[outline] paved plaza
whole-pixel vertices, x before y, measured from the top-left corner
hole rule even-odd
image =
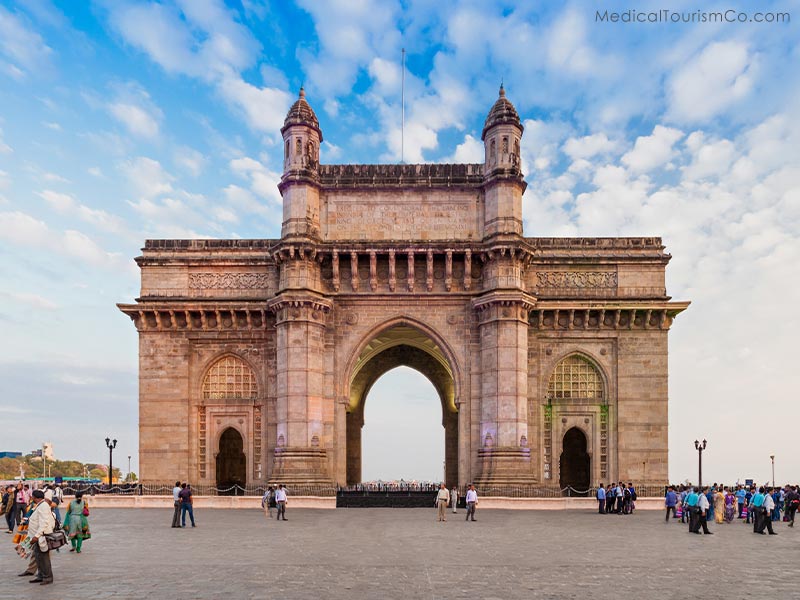
[[[588,511],[479,511],[476,523],[465,523],[463,511],[438,524],[434,509],[342,509],[330,511],[289,508],[287,522],[268,521],[256,510],[197,510],[197,529],[170,529],[171,509],[94,509],[91,519],[93,538],[86,542],[81,556],[63,551],[53,557],[55,585],[42,588],[17,575],[25,565],[14,553],[8,535],[0,553],[1,598],[28,597],[70,599],[121,598],[174,599],[251,598],[289,599],[300,598],[457,598],[660,599],[673,595],[701,594],[702,599],[758,597],[798,597],[797,567],[800,532],[777,523],[778,536],[758,536],[740,522],[711,526],[715,536],[694,536],[676,521],[666,525],[660,512],[650,511],[628,516],[601,516]]]

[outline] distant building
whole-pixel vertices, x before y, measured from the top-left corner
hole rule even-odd
[[[0,452],[0,458],[19,458],[22,456],[22,452],[5,451],[1,451],[3,452]]]

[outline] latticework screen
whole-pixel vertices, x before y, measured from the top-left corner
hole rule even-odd
[[[565,358],[558,363],[549,380],[548,387],[548,397],[554,399],[564,399],[577,398],[602,400],[604,396],[604,388],[602,379],[596,367],[588,360],[578,355],[572,355]]]
[[[203,382],[202,391],[204,399],[241,398],[257,398],[257,384],[255,375],[250,367],[241,359],[231,356],[226,356],[212,365]]]

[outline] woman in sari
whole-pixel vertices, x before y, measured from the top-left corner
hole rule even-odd
[[[717,488],[714,494],[714,514],[715,522],[719,524],[723,523],[724,515],[725,499],[721,489]]]
[[[736,516],[737,508],[737,500],[736,496],[732,492],[732,491],[726,488],[725,503],[725,516],[724,518],[725,522],[730,523],[733,521]]]
[[[89,539],[91,536],[88,523],[89,508],[87,502],[83,500],[83,492],[77,491],[75,494],[75,499],[68,504],[64,520],[63,528],[69,539],[72,545],[71,552],[81,553],[82,544],[85,539]]]

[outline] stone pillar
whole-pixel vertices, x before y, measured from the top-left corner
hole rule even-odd
[[[443,421],[445,432],[445,482],[449,489],[459,483],[459,474],[458,472],[459,464],[458,460],[459,456],[459,421],[458,414],[445,409]]]
[[[347,485],[353,485],[361,482],[362,464],[362,453],[361,446],[362,442],[363,414],[361,409],[356,409],[356,412],[348,412],[346,421],[347,449],[347,469],[346,481]]]
[[[331,484],[326,448],[323,443],[326,417],[325,403],[334,401],[324,393],[324,368],[326,316],[332,306],[330,301],[310,291],[284,291],[267,305],[276,313],[277,347],[276,383],[277,442],[271,482],[289,484]]]
[[[533,483],[534,478],[530,457],[527,426],[528,334],[528,312],[536,300],[522,291],[498,290],[487,293],[473,301],[473,307],[478,312],[479,330],[481,345],[480,358],[481,380],[480,435],[478,452],[479,472],[477,479],[482,485],[515,485]]]

